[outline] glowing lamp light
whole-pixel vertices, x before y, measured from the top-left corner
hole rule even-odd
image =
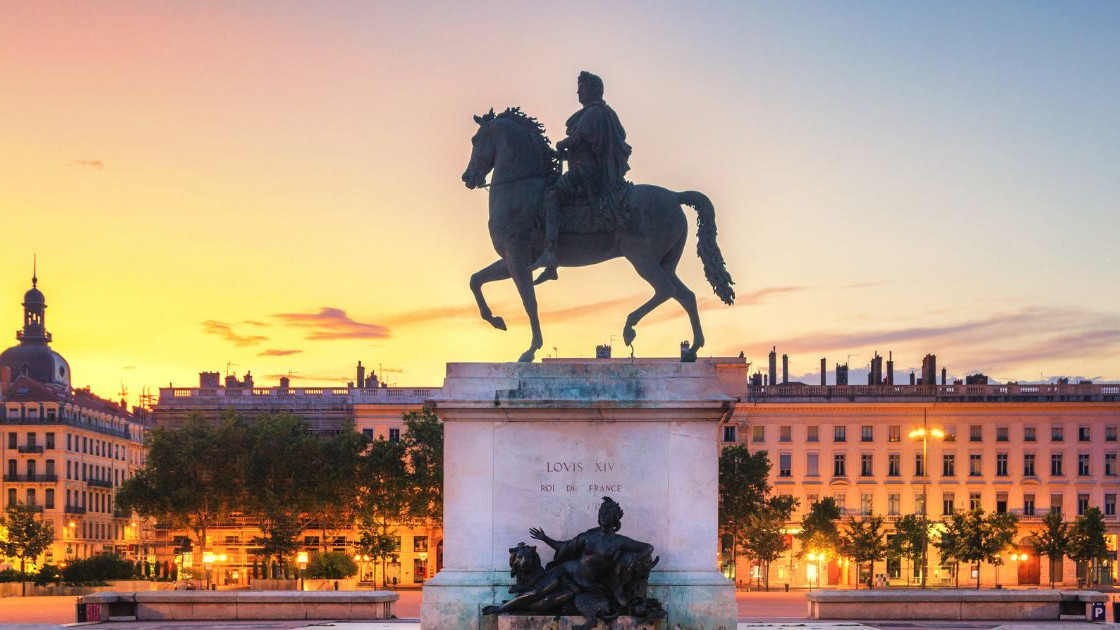
[[[217,560],[217,556],[212,552],[204,552],[202,562],[207,565],[212,564]]]
[[[939,439],[943,438],[945,434],[942,430],[935,428],[926,429],[924,428],[919,428],[911,431],[908,435],[909,438],[914,439],[920,439],[928,437],[931,437]]]
[[[68,522],[68,527],[71,528],[76,528],[76,522],[72,520]]]
[[[297,562],[303,569],[308,562],[308,554],[305,550],[297,553]]]
[[[815,580],[817,573],[817,567],[814,565],[807,565],[807,576],[810,581]]]
[[[362,555],[360,554],[355,554],[352,559],[356,562],[361,562],[362,560]]]

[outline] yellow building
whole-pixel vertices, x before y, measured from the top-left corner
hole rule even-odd
[[[145,427],[140,412],[95,396],[89,390],[71,389],[68,362],[48,346],[52,338],[45,326],[46,301],[33,277],[33,286],[24,296],[24,327],[16,334],[20,344],[0,354],[0,461],[3,467],[3,481],[0,490],[0,508],[18,502],[33,506],[54,529],[55,542],[39,561],[58,564],[70,559],[111,552],[135,559],[145,552],[139,543],[146,533],[132,515],[119,512],[114,505],[114,491],[143,465]]]
[[[832,496],[845,515],[882,515],[889,525],[903,515],[927,513],[933,521],[952,511],[979,507],[988,512],[1012,512],[1020,517],[1019,531],[999,570],[998,583],[1005,585],[1046,585],[1051,579],[1050,563],[1033,549],[1032,538],[1048,511],[1057,510],[1070,522],[1092,505],[1104,512],[1112,555],[1105,567],[1105,582],[1116,582],[1116,543],[1120,522],[1117,511],[1120,408],[1120,384],[935,384],[930,377],[927,384],[815,385],[788,383],[750,386],[724,430],[724,444],[744,443],[751,451],[765,450],[769,455],[774,493],[798,497],[801,507],[787,527],[792,532],[813,501]],[[794,542],[793,553],[770,566],[770,583],[796,586],[865,583],[869,577],[881,583],[907,584],[906,570],[915,582],[918,570],[899,562],[881,562],[861,576],[843,561],[828,557],[818,565],[798,556],[801,544]],[[940,565],[935,547],[930,546],[929,581],[939,586],[953,582],[952,567]],[[1078,568],[1068,559],[1053,568],[1057,584],[1076,585]],[[997,584],[996,568],[986,563],[979,571],[983,585]],[[757,570],[740,560],[736,573],[740,582],[747,583]],[[961,567],[963,585],[975,579],[969,567]],[[917,429],[930,428],[924,443]]]
[[[200,372],[199,387],[162,387],[153,414],[157,426],[175,428],[193,415],[216,422],[226,410],[234,410],[248,418],[268,413],[288,412],[302,417],[314,432],[326,433],[337,432],[348,422],[358,431],[373,439],[401,440],[404,430],[402,414],[420,410],[438,389],[384,386],[374,374],[368,375],[359,362],[354,382],[345,387],[291,387],[288,378],[282,378],[276,386],[257,386],[250,376],[221,378],[217,372]],[[442,530],[438,524],[400,526],[391,534],[398,538],[399,552],[383,564],[358,557],[360,581],[414,586],[435,575],[442,564]],[[261,533],[250,519],[235,515],[210,531],[206,547],[222,560],[211,565],[212,580],[221,585],[246,584],[250,578],[255,557],[251,540]],[[324,550],[352,553],[359,534],[353,527],[333,533],[311,528],[302,532],[300,549],[312,553]],[[154,533],[162,561],[182,557],[189,544],[186,532],[157,527]]]

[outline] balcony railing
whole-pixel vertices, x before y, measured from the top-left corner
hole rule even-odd
[[[41,445],[21,445],[17,447],[17,451],[22,454],[26,454],[31,453],[40,454],[44,453],[44,447]]]
[[[64,508],[64,513],[69,514],[78,514],[76,515],[86,514],[87,511],[85,507],[76,506],[70,505],[66,505]]]
[[[93,479],[87,479],[87,485],[92,487],[111,488],[113,487],[113,483],[107,480]]]
[[[1120,401],[1120,384],[1028,384],[946,385],[812,385],[790,383],[766,386],[749,386],[749,398],[753,401],[814,398],[831,399],[877,398],[898,399],[903,398],[969,402],[1004,401]]]
[[[58,474],[36,474],[30,475],[26,474],[22,475],[16,474],[18,475],[4,474],[4,482],[22,482],[45,483],[54,483],[58,481]]]
[[[160,388],[160,405],[173,406],[185,399],[221,400],[233,405],[242,400],[246,404],[258,404],[263,400],[273,399],[280,400],[302,399],[312,402],[327,402],[331,399],[341,402],[354,403],[411,403],[422,404],[438,392],[437,388],[391,387],[364,388],[328,387],[284,388],[279,387],[255,388],[218,387],[214,388],[172,388]]]

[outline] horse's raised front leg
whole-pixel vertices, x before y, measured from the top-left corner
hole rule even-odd
[[[482,286],[487,283],[510,278],[508,267],[502,259],[495,262],[473,274],[470,280],[470,287],[474,295],[482,318],[496,328],[505,331],[507,327],[503,319],[499,316],[494,316],[482,293]]]
[[[536,351],[543,347],[543,341],[539,321],[537,304],[530,266],[530,260],[510,259],[508,263],[508,273],[512,278],[518,290],[531,325],[532,335],[531,347],[520,356],[519,362],[533,362]]]

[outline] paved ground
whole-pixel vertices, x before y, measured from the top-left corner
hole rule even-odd
[[[807,610],[803,592],[782,592],[758,593],[738,592],[737,599],[740,621],[738,630],[767,629],[792,630],[860,630],[864,628],[878,628],[884,630],[918,630],[922,628],[941,630],[983,630],[997,628],[1001,630],[1040,630],[1044,628],[1070,628],[1080,625],[1100,628],[1102,624],[1054,623],[1032,623],[1001,626],[993,622],[908,622],[902,621],[880,622],[808,622],[805,617]],[[163,630],[198,630],[202,628],[225,628],[258,629],[272,628],[322,630],[327,627],[342,630],[417,630],[421,599],[421,591],[400,591],[400,599],[394,608],[395,614],[402,619],[398,622],[366,623],[288,621],[246,622],[143,622],[99,624],[90,628],[140,630],[149,628]],[[0,599],[0,630],[11,628],[31,630],[38,624],[43,628],[58,628],[60,624],[73,624],[75,617],[75,597],[8,597]]]

